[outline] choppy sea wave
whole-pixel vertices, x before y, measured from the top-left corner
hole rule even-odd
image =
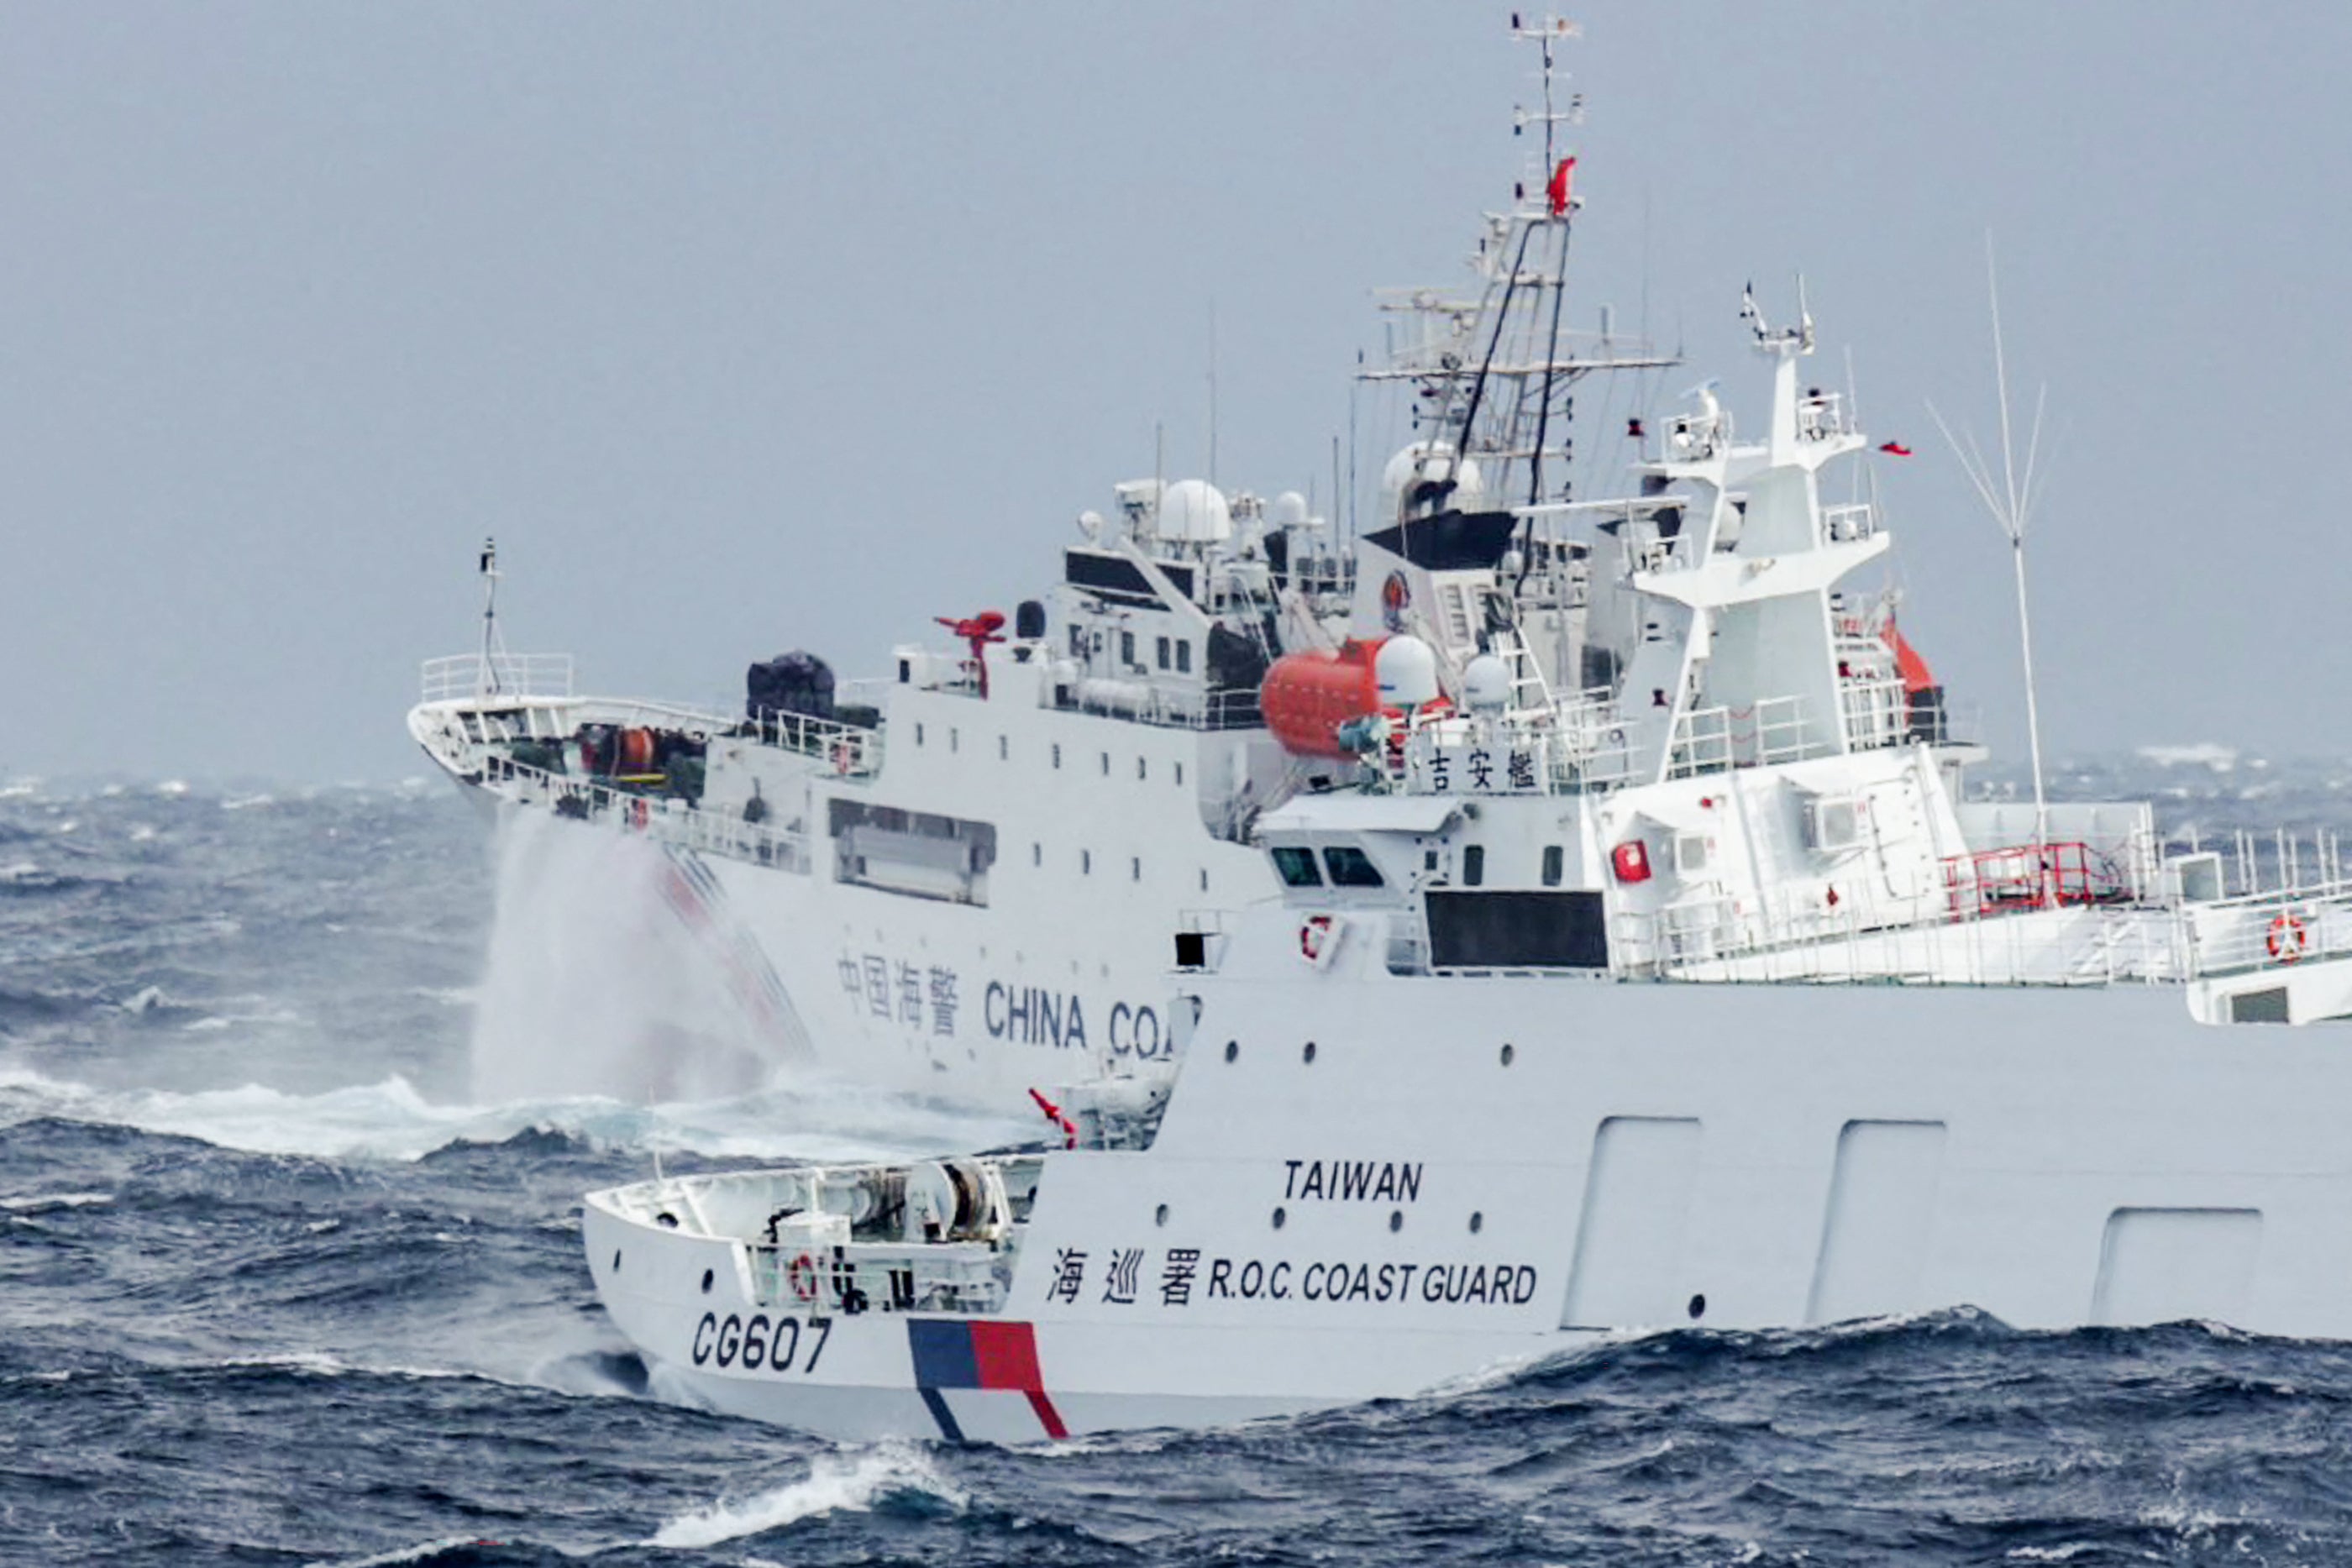
[[[2352,1560],[2352,1347],[2264,1340],[2203,1327],[2025,1334],[1967,1311],[1781,1334],[1684,1332],[1615,1342],[1429,1395],[1207,1434],[1140,1433],[1017,1449],[832,1443],[665,1403],[597,1308],[577,1250],[579,1194],[669,1163],[839,1157],[1002,1143],[1017,1124],[822,1081],[772,1084],[751,1094],[649,1104],[557,1091],[478,1102],[471,1022],[482,995],[491,874],[478,819],[439,790],[21,787],[0,792],[0,1561],[257,1563],[2340,1563]],[[2152,794],[2172,834],[2344,825],[2351,768],[2196,753],[2053,768],[2060,793]]]

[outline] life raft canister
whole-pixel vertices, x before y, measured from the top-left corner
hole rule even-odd
[[[2281,963],[2293,963],[2304,956],[2309,946],[2309,936],[2305,925],[2294,915],[2283,913],[2274,918],[2268,928],[2265,946],[2270,956]]]

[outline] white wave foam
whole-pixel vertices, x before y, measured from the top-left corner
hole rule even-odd
[[[706,1547],[781,1528],[801,1520],[843,1509],[865,1511],[887,1492],[911,1490],[929,1493],[958,1510],[965,1506],[964,1495],[936,1470],[923,1455],[908,1444],[887,1443],[869,1450],[816,1456],[806,1478],[734,1503],[721,1502],[668,1521],[647,1544],[667,1548]]]
[[[116,1195],[105,1192],[65,1192],[0,1198],[0,1209],[16,1215],[33,1215],[54,1210],[111,1204]]]
[[[952,1152],[1000,1145],[1030,1132],[1027,1121],[978,1116],[856,1086],[829,1084],[723,1101],[636,1106],[601,1097],[520,1099],[497,1104],[435,1104],[397,1074],[380,1082],[299,1095],[260,1084],[194,1092],[102,1089],[17,1069],[0,1069],[0,1125],[43,1116],[130,1126],[251,1153],[410,1161],[457,1142],[497,1143],[535,1127],[551,1129],[605,1147],[695,1151],[719,1158],[851,1161]]]
[[[44,874],[41,867],[33,862],[20,861],[0,867],[0,882],[18,882]]]
[[[2238,764],[2240,753],[2234,748],[2216,743],[2208,742],[2181,745],[2151,745],[2138,747],[2135,753],[2140,759],[2160,767],[2204,767],[2218,774],[2231,771]]]

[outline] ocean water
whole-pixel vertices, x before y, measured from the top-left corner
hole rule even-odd
[[[2029,1335],[1968,1311],[1799,1333],[1672,1333],[1570,1354],[1465,1389],[1206,1435],[1141,1434],[1026,1448],[835,1444],[653,1400],[642,1365],[598,1312],[577,1251],[576,1199],[586,1188],[698,1163],[957,1149],[1025,1134],[1026,1125],[820,1081],[740,1087],[567,1082],[565,1062],[673,1023],[673,998],[612,993],[589,1009],[536,1000],[558,972],[489,961],[501,869],[480,820],[443,786],[241,792],[149,783],[98,790],[17,783],[0,792],[0,1560],[9,1563],[2326,1563],[2352,1562],[2352,1346],[2263,1340],[2202,1326]],[[2061,794],[2150,793],[2179,834],[2352,824],[2352,764],[2277,764],[2196,752],[2056,768]],[[583,901],[533,915],[557,946]]]

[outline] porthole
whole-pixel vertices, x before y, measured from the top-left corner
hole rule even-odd
[[[1238,1042],[1234,1040],[1229,1040],[1225,1046],[1223,1054],[1225,1061],[1229,1063],[1233,1062],[1237,1059],[1238,1051]]]
[[[714,1271],[706,1269],[701,1280],[700,1289],[702,1293],[709,1294],[712,1291],[714,1282]]]
[[[1499,1055],[1500,1065],[1507,1068],[1512,1065],[1515,1060],[1516,1053],[1514,1045],[1506,1042],[1500,1049]]]
[[[1170,1208],[1167,1204],[1163,1203],[1157,1206],[1155,1213],[1155,1226],[1163,1227],[1167,1224],[1170,1214]]]
[[[1285,1207],[1277,1207],[1272,1211],[1271,1221],[1273,1228],[1279,1229],[1285,1226],[1286,1219],[1286,1213]]]
[[[1687,1314],[1694,1321],[1700,1319],[1706,1310],[1706,1299],[1703,1293],[1695,1293],[1690,1299],[1687,1304]]]
[[[622,1252],[617,1249],[613,1257],[612,1270],[617,1273],[622,1268]]]
[[[1305,1043],[1302,1053],[1302,1061],[1307,1064],[1312,1064],[1317,1058],[1317,1043],[1311,1040]]]
[[[1469,1218],[1468,1228],[1471,1233],[1477,1234],[1483,1229],[1483,1212],[1474,1211]]]
[[[1391,1211],[1389,1220],[1389,1228],[1392,1233],[1401,1231],[1403,1221],[1403,1212],[1400,1209]]]

